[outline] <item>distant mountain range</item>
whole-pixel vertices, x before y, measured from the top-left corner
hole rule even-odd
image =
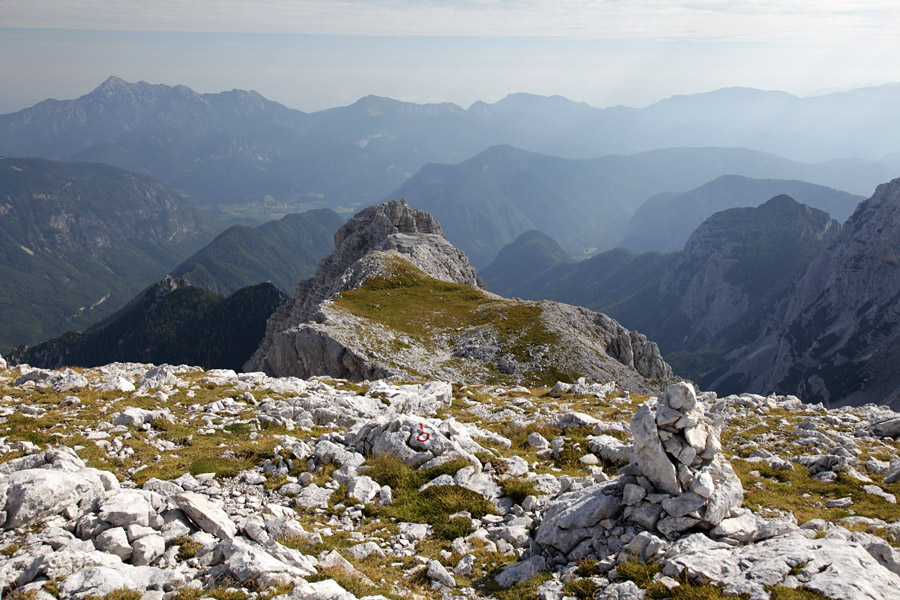
[[[756,208],[736,208],[719,212],[706,219],[691,235],[683,251],[668,254],[650,253],[637,255],[620,248],[574,263],[560,257],[560,247],[551,239],[536,233],[525,234],[500,252],[497,261],[480,273],[491,292],[531,299],[548,299],[581,305],[605,313],[656,341],[677,374],[694,378],[705,386],[721,354],[752,341],[795,281],[822,250],[839,236],[840,224],[821,211],[800,204],[784,195],[773,198]],[[506,276],[510,272],[531,273],[520,281]]]
[[[709,374],[710,383],[723,391],[733,390],[745,384],[753,391],[788,391],[799,395],[806,401],[857,405],[872,402],[900,408],[900,351],[900,207],[900,178],[878,187],[872,197],[861,203],[834,240],[814,258],[802,277],[787,291],[755,332],[754,338],[721,358],[720,368]]]
[[[152,281],[158,280],[182,259],[199,249],[221,229],[221,225],[183,200],[179,195],[148,177],[101,164],[63,164],[40,159],[0,158],[0,282],[0,350],[24,343],[33,343],[73,328],[82,328],[110,315]]]
[[[775,195],[794,192],[811,205],[820,208],[837,208],[847,216],[863,197],[795,180],[838,183],[849,188],[859,174],[855,165],[840,163],[810,165],[744,149],[706,148],[674,148],[644,152],[630,156],[609,156],[592,160],[570,160],[533,153],[508,146],[496,146],[457,165],[428,165],[384,199],[404,198],[413,206],[430,212],[439,220],[449,240],[467,253],[473,265],[481,269],[492,262],[500,249],[526,231],[536,229],[559,241],[567,252],[578,258],[621,245],[624,233],[626,243],[644,249],[680,249],[690,232],[715,211],[737,206],[754,206]],[[745,177],[724,177],[713,183],[707,183],[726,174],[737,174]],[[662,194],[688,190],[682,195]],[[641,206],[651,196],[650,206]]]
[[[169,273],[215,293],[226,295],[269,280],[284,291],[292,293],[297,282],[314,274],[317,263],[333,249],[333,235],[344,220],[331,210],[321,209],[288,216],[256,227],[234,226],[212,239],[223,225],[184,201],[178,194],[148,177],[100,164],[70,164],[37,159],[0,158],[0,278],[7,284],[0,287],[0,352],[22,344],[33,344],[70,330],[84,330],[121,308],[150,283]]]
[[[650,198],[638,208],[628,225],[620,246],[636,252],[656,251],[669,252],[682,249],[691,232],[713,213],[731,208],[756,206],[777,195],[786,194],[799,202],[826,212],[834,218],[842,222],[847,219],[856,207],[865,197],[802,181],[773,179],[754,179],[737,175],[724,175],[697,188],[681,193],[666,192]],[[824,174],[811,174],[810,180],[816,180]]]
[[[418,105],[370,95],[349,106],[308,114],[287,108],[256,93],[237,90],[215,94],[199,94],[185,87],[131,83],[112,77],[88,94],[73,100],[48,100],[10,115],[0,115],[0,155],[37,156],[58,160],[103,162],[148,174],[189,196],[196,204],[216,207],[224,216],[260,221],[291,212],[324,207],[342,211],[382,198],[428,163],[458,163],[493,145],[508,144],[531,151],[572,159],[636,153],[658,148],[691,146],[744,147],[810,162],[843,159],[834,169],[845,172],[852,163],[861,173],[852,189],[825,180],[820,182],[855,193],[869,193],[876,182],[890,178],[887,167],[871,162],[900,153],[900,125],[893,116],[900,99],[900,84],[800,99],[785,93],[738,88],[671,98],[642,109],[620,107],[599,109],[561,98],[513,94],[494,104],[477,102],[467,109],[451,104]]]

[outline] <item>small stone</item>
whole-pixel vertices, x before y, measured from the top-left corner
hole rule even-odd
[[[646,491],[642,486],[634,484],[626,484],[623,491],[623,500],[626,505],[631,506],[638,504],[646,495]]]
[[[842,497],[844,498],[835,499],[826,501],[826,507],[831,508],[842,508],[850,506],[853,504],[852,497]]]
[[[456,583],[455,579],[446,569],[441,563],[435,560],[430,560],[428,564],[426,575],[428,578],[441,584],[447,587],[456,587]]]
[[[132,563],[137,566],[141,566],[148,565],[162,555],[165,551],[165,541],[160,535],[150,535],[138,539],[133,545]]]

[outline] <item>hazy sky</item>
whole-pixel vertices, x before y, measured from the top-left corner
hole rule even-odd
[[[675,94],[700,92],[736,85],[788,91],[800,95],[900,81],[900,5],[899,1],[769,0],[167,0],[0,0],[0,114],[15,111],[48,97],[70,99],[90,91],[111,74],[132,81],[186,85],[200,92],[251,88],[290,107],[308,111],[346,104],[372,93],[417,102],[452,101],[466,107],[475,100],[496,101],[512,91],[560,95],[601,107],[618,104],[641,106]]]

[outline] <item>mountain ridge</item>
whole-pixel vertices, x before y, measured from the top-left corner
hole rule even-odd
[[[607,316],[556,303],[532,303],[504,299],[480,290],[482,284],[464,254],[447,242],[438,223],[427,212],[412,209],[401,199],[366,208],[348,221],[335,236],[335,251],[321,262],[314,278],[299,283],[294,300],[283,305],[268,321],[265,338],[244,369],[282,376],[305,377],[323,375],[361,380],[394,376],[424,376],[454,379],[555,383],[558,379],[574,379],[573,372],[625,381],[639,389],[650,389],[672,378],[671,369],[661,358],[655,344],[642,335],[625,329]]]
[[[74,327],[84,327],[112,313],[152,281],[162,278],[178,261],[211,240],[221,225],[185,202],[178,194],[148,177],[106,165],[59,163],[36,158],[0,158],[0,256],[0,276],[6,284],[0,291],[0,319],[5,324],[0,333],[0,347],[10,347],[51,337]]]
[[[780,303],[757,339],[733,351],[730,357],[733,367],[717,372],[713,382],[724,390],[745,381],[752,389],[793,389],[813,400],[833,404],[860,404],[873,401],[894,406],[900,405],[900,378],[891,366],[896,360],[895,348],[900,336],[900,323],[895,308],[900,300],[900,276],[896,270],[900,262],[895,236],[900,229],[900,178],[878,187],[872,197],[861,203],[842,229],[840,235],[815,257],[804,274]]]
[[[872,110],[846,111],[838,100],[796,99],[773,127],[751,105],[733,106],[719,117],[726,122],[735,114],[754,116],[758,132],[743,132],[724,122],[708,125],[709,111],[658,103],[641,109],[599,109],[560,98],[512,95],[491,105],[473,103],[468,110],[451,103],[423,105],[370,96],[346,106],[306,114],[242,89],[201,95],[184,86],[127,82],[113,77],[78,99],[45,101],[0,118],[0,155],[38,155],[46,158],[105,162],[147,174],[188,195],[195,203],[226,213],[240,206],[257,220],[268,220],[274,214],[330,207],[344,213],[385,196],[427,163],[456,163],[496,144],[511,144],[531,151],[573,159],[639,152],[662,147],[739,145],[813,162],[862,155],[871,162],[900,151],[883,125],[875,125],[894,89],[861,92],[852,98]],[[881,144],[864,143],[861,132],[878,133]],[[887,178],[882,172],[865,192]],[[831,140],[817,139],[814,134],[839,136]]]

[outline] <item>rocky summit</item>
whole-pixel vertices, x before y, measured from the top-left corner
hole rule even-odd
[[[412,209],[401,199],[365,209],[349,220],[335,235],[335,251],[321,262],[314,277],[298,284],[295,296],[269,319],[265,338],[244,369],[279,376],[307,377],[321,375],[359,380],[400,376],[510,385],[537,384],[553,385],[557,380],[574,380],[583,375],[594,380],[617,380],[635,391],[654,391],[673,378],[671,368],[664,362],[655,343],[602,314],[564,304],[506,299],[487,292],[464,254],[445,240],[439,224],[427,213]]]
[[[182,366],[118,363],[87,369],[44,370],[22,365],[10,369],[0,360],[0,580],[4,593],[35,600],[97,598],[281,600],[420,598],[564,599],[569,598],[775,598],[890,599],[900,587],[900,455],[900,414],[876,405],[831,410],[791,397],[700,393],[685,381],[669,385],[657,396],[632,393],[616,381],[560,383],[548,389],[424,381],[305,379]]]

